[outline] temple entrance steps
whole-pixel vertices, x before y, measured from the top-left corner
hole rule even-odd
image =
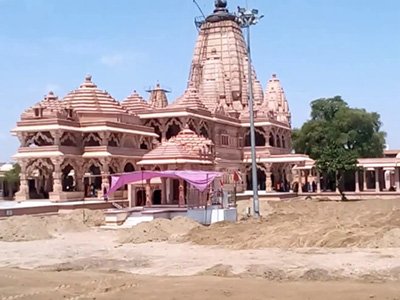
[[[124,208],[124,207],[115,202],[112,202],[112,205],[116,208],[120,210],[123,210]]]

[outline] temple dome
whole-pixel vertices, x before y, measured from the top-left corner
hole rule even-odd
[[[135,90],[133,93],[124,100],[123,100],[121,104],[128,112],[136,114],[150,110],[151,108],[148,102],[146,102],[144,98],[139,95]]]
[[[168,106],[168,100],[167,96],[168,90],[162,88],[160,84],[157,84],[154,88],[147,90],[150,94],[149,103],[150,106],[154,108],[164,108]]]
[[[177,136],[173,137],[167,141],[164,141],[154,149],[143,156],[142,160],[137,164],[156,164],[171,163],[171,161],[183,163],[184,162],[193,162],[211,164],[214,158],[214,145],[212,141],[202,136],[199,136],[186,125],[186,126]]]
[[[65,106],[63,102],[59,100],[58,96],[55,95],[53,91],[49,91],[48,93],[41,102],[38,103],[34,106],[39,106],[45,109],[48,109],[52,111],[57,111],[62,110]]]
[[[248,58],[246,45],[242,31],[234,16],[227,11],[225,1],[216,1],[216,7],[214,12],[201,27],[194,51],[188,86],[192,86],[198,90],[202,101],[208,110],[213,112],[218,105],[222,103],[232,110],[241,111],[247,107],[248,97]],[[255,104],[261,104],[263,100],[263,90],[261,84],[257,78],[254,68],[252,74],[254,97]]]
[[[51,90],[42,100],[38,102],[34,105],[26,110],[21,116],[22,119],[38,119],[38,118],[42,119],[57,118],[57,117],[62,118],[66,118],[66,107],[64,102],[59,100],[59,99]]]
[[[199,110],[207,110],[206,106],[204,105],[200,99],[200,96],[198,91],[195,87],[191,86],[190,86],[180,98],[170,106],[173,107],[182,107]]]
[[[64,98],[64,104],[74,110],[78,113],[94,113],[123,114],[127,114],[127,111],[122,107],[120,103],[113,98],[110,94],[97,88],[97,85],[92,82],[92,78],[88,75],[78,89],[71,92],[66,96]]]
[[[264,94],[264,101],[262,107],[268,111],[272,115],[274,115],[277,120],[281,122],[290,124],[291,120],[291,116],[287,99],[283,88],[281,85],[281,83],[276,74],[273,74],[271,79],[268,82],[266,90]]]

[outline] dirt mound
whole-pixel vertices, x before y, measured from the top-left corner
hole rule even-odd
[[[206,276],[225,277],[231,277],[238,276],[234,274],[232,270],[233,269],[232,266],[228,265],[218,264],[199,273],[198,275],[202,276]]]
[[[12,242],[15,241],[22,241],[39,240],[48,239],[52,237],[47,228],[46,218],[44,217],[22,216],[24,217],[11,217],[0,221],[0,241]]]
[[[126,230],[122,232],[118,241],[121,243],[132,243],[137,244],[149,242],[159,242],[171,240],[171,241],[178,240],[184,235],[193,229],[201,226],[200,224],[188,218],[182,217],[177,217],[171,220],[160,218],[161,219],[156,219],[150,222],[144,222],[137,225],[130,229]]]
[[[57,235],[68,232],[82,231],[94,226],[101,226],[104,222],[104,215],[102,211],[82,210],[75,210],[70,213],[66,213],[52,216],[31,216],[31,215],[11,217],[0,221],[0,241],[12,242],[19,241],[26,241],[50,239]]]
[[[202,245],[220,245],[235,249],[270,248],[270,247],[285,248],[320,247],[336,248],[349,247],[379,248],[392,247],[399,247],[400,239],[400,202],[380,200],[372,200],[370,201],[348,202],[325,202],[303,201],[271,202],[270,204],[273,210],[266,218],[259,220],[244,220],[235,224],[231,223],[220,223],[205,227],[197,227],[193,229],[185,236],[183,240]]]

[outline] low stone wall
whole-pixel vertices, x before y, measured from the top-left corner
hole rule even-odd
[[[53,192],[49,193],[49,200],[53,202],[59,202],[78,201],[84,199],[84,192],[70,192],[52,193]]]

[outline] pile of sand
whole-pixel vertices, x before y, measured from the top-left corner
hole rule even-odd
[[[123,231],[121,231],[119,241],[121,243],[132,243],[137,244],[149,242],[177,241],[183,236],[187,234],[191,230],[201,226],[200,224],[188,218],[182,217],[177,217],[171,220],[159,218],[149,222],[144,222],[137,225],[130,229]]]
[[[70,213],[65,213],[60,215],[48,216],[33,216],[31,215],[11,217],[0,221],[0,241],[12,242],[19,241],[27,241],[49,239],[59,234],[69,232],[82,231],[94,226],[101,226],[104,222],[104,215],[102,211],[84,210],[75,210]]]
[[[274,211],[262,220],[244,220],[237,223],[220,223],[214,224],[209,227],[197,227],[193,229],[185,236],[183,240],[202,245],[219,245],[235,249],[271,248],[271,247],[284,248],[319,247],[337,248],[348,247],[377,248],[396,247],[400,246],[400,201],[371,200],[358,202],[325,202],[303,201],[271,202]]]

